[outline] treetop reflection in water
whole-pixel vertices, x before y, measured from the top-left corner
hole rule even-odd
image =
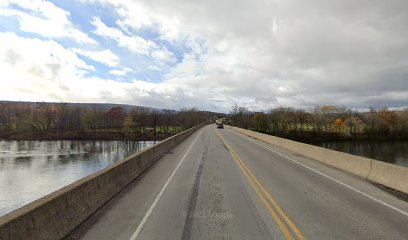
[[[88,175],[93,173],[123,159],[128,156],[154,144],[156,142],[148,141],[137,142],[133,141],[0,141],[0,216],[18,208]]]

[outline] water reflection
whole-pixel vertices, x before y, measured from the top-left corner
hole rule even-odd
[[[79,179],[97,171],[123,159],[128,156],[154,144],[154,142],[148,141],[139,142],[129,141],[0,141],[0,216],[20,207]]]
[[[408,141],[326,141],[324,142],[315,143],[315,145],[360,156],[366,157],[390,163],[403,166],[408,167]]]

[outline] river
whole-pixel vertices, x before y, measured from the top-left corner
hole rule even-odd
[[[398,165],[408,167],[408,141],[325,141],[323,142],[312,143],[315,145],[326,148],[348,153],[355,155],[361,156],[378,160]]]
[[[4,215],[9,212],[29,203],[71,183],[81,178],[91,174],[123,159],[128,156],[156,143],[149,141],[135,142],[137,141],[4,141],[0,140],[0,216]]]

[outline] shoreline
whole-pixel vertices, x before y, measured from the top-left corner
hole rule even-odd
[[[279,133],[264,133],[266,134],[291,140],[308,144],[312,144],[327,141],[364,141],[371,142],[369,141],[375,142],[374,141],[378,142],[382,141],[386,142],[393,141],[408,141],[408,136],[402,135],[380,134],[356,134],[352,135],[343,133],[333,132],[324,132],[302,131],[293,131],[295,132]]]
[[[106,132],[98,133],[84,132],[82,133],[65,133],[61,134],[49,133],[34,134],[30,136],[23,136],[15,134],[11,134],[7,136],[0,134],[0,140],[5,141],[60,141],[64,140],[89,141],[116,141],[120,140],[137,141],[161,141],[175,134],[165,133],[157,133],[156,135],[150,134],[127,134],[116,132]]]
[[[7,141],[21,141],[26,140],[48,141],[71,140],[115,141],[118,140],[141,141],[161,141],[178,133],[166,133],[160,132],[155,135],[151,132],[143,133],[104,132],[65,132],[61,133],[53,132],[44,132],[24,134],[14,133],[0,133],[0,140]],[[304,143],[313,145],[320,142],[329,141],[368,141],[366,142],[374,141],[378,142],[383,141],[387,142],[392,141],[408,141],[408,136],[401,135],[379,134],[358,134],[352,135],[343,133],[333,132],[296,131],[293,132],[265,133],[266,134]]]

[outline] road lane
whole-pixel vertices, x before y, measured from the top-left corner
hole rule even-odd
[[[287,240],[288,239],[293,240],[295,236],[299,239],[304,239],[303,235],[295,225],[276,202],[271,195],[263,186],[255,176],[252,172],[240,158],[220,133],[219,137],[230,152],[232,156],[241,170],[247,178],[251,185],[262,201],[281,231]],[[293,235],[289,232],[293,230]]]
[[[408,206],[406,201],[398,198],[376,187],[360,178],[326,166],[322,164],[318,164],[314,161],[237,133],[227,129],[219,131],[232,147],[264,185],[268,192],[272,193],[285,211],[297,224],[300,230],[310,239],[408,239],[408,219],[406,215],[394,210],[350,189],[287,159],[288,158],[295,158],[305,164],[309,164],[315,169],[330,176],[335,179],[347,179],[349,186],[356,186],[356,189],[364,189],[369,196],[379,196],[384,202],[405,212]]]
[[[287,159],[292,159],[341,181],[405,212],[408,208],[406,200],[398,198],[362,179],[276,147],[242,135],[227,129],[217,129],[213,126],[207,126],[195,133],[165,156],[115,198],[66,238],[69,239],[229,239],[408,239],[408,217],[369,198]]]
[[[199,135],[199,131],[189,137],[172,150],[134,181],[117,196],[71,233],[66,239],[118,239],[129,240],[135,230],[142,220],[148,210],[175,168],[190,146],[195,137]]]
[[[141,229],[136,239],[285,239],[266,211],[259,199],[246,181],[244,176],[219,138],[213,126],[207,126],[200,132],[196,133],[155,164],[140,180],[138,179],[121,194],[105,207],[98,212],[93,218],[87,221],[71,234],[67,239],[120,239],[129,240],[154,202],[180,161],[191,145],[190,150],[177,170]],[[196,142],[191,146],[192,141],[198,136]]]
[[[155,207],[160,199],[162,195],[178,169],[183,162],[189,152],[194,145],[202,130],[201,130],[199,134],[195,137],[192,143],[183,156],[170,176],[155,199],[136,229],[135,231],[132,235],[130,239],[131,240],[133,240],[137,239],[144,225],[150,216]],[[197,177],[201,176],[201,168],[202,164],[200,164],[199,173],[198,175],[197,173]]]
[[[265,224],[265,216],[261,216],[258,209],[262,209],[261,202],[253,200],[255,194],[244,181],[244,177],[234,163],[231,156],[220,141],[213,126],[207,126],[199,139],[197,154],[189,154],[178,172],[168,186],[168,191],[164,192],[161,200],[141,231],[138,239],[272,239],[283,239],[280,231],[271,223],[270,218],[266,215],[266,221],[269,225]]]

